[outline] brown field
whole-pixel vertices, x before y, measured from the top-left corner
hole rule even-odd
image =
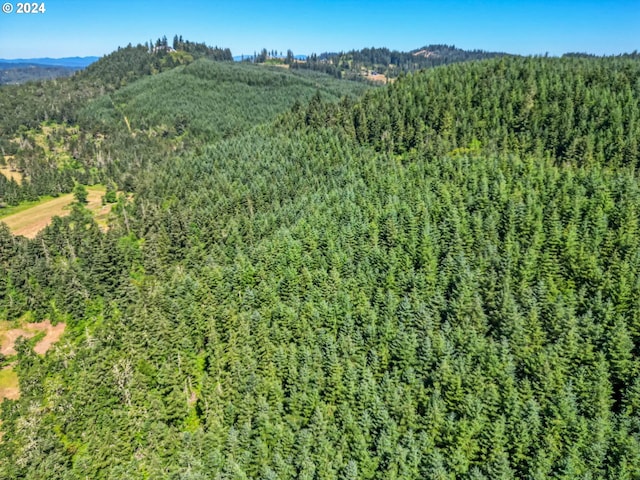
[[[38,342],[34,347],[34,352],[40,355],[44,355],[61,337],[67,325],[61,322],[53,326],[49,320],[39,323],[28,323],[24,324],[19,328],[10,328],[11,322],[0,322],[0,352],[5,356],[9,356],[16,355],[15,343],[19,337],[31,338],[41,332],[45,332],[45,337]],[[6,398],[12,400],[18,399],[20,395],[18,377],[13,368],[13,364],[0,369],[0,402]]]
[[[5,321],[0,327],[0,353],[6,356],[16,355],[15,344],[16,340],[21,337],[30,338],[34,337],[38,332],[46,332],[46,336],[35,345],[34,350],[38,354],[43,355],[50,349],[52,345],[58,341],[64,332],[66,324],[62,323],[53,326],[49,320],[38,323],[25,323],[22,327],[9,329]]]
[[[369,80],[375,82],[385,84],[387,83],[387,78],[385,75],[381,74],[371,75],[371,74],[367,76]]]
[[[16,235],[22,235],[28,238],[34,238],[38,232],[47,226],[51,221],[54,216],[64,216],[70,213],[69,205],[75,200],[72,194],[67,194],[56,198],[46,201],[20,212],[5,217],[0,220],[8,225],[12,232]],[[106,221],[112,205],[102,205],[101,199],[105,192],[104,187],[92,186],[94,187],[87,187],[88,197],[88,201],[87,208],[96,214],[96,221],[103,226],[106,226]]]
[[[44,355],[53,345],[53,344],[57,343],[63,334],[67,324],[59,323],[54,326],[48,320],[40,324],[30,324],[31,326],[38,325],[45,325],[46,329],[45,328],[46,333],[45,337],[37,343],[34,347],[34,352],[40,355]]]
[[[0,166],[0,174],[4,175],[8,180],[14,179],[19,185],[22,181],[22,175],[20,172],[13,170],[10,164],[10,160],[13,158],[9,156],[4,156],[6,166]]]

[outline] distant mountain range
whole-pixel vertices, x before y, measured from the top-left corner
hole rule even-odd
[[[45,58],[17,59],[0,59],[0,85],[9,84],[19,84],[34,80],[45,80],[62,77],[66,77],[72,75],[75,71],[80,70],[85,68],[99,59],[99,57],[92,56],[87,57]]]
[[[11,68],[4,65],[5,64],[10,64],[19,66],[22,65],[30,65],[49,66],[64,67],[78,69],[84,68],[98,60],[101,57],[91,56],[86,57],[76,57],[54,58],[40,58],[18,59],[0,59],[1,68]]]

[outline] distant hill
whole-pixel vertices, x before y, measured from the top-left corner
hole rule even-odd
[[[180,45],[184,50],[168,51],[168,47],[159,44],[155,50],[148,45],[127,46],[102,57],[85,68],[72,70],[78,70],[78,74],[64,82],[59,82],[42,90],[35,86],[26,85],[18,89],[0,91],[0,111],[16,112],[0,119],[0,130],[9,135],[16,131],[22,125],[32,128],[37,127],[41,121],[50,120],[74,123],[79,108],[91,100],[105,93],[114,91],[143,77],[171,69],[178,65],[192,62],[196,59],[202,57],[218,60],[232,60],[230,51],[191,42],[184,42]],[[5,83],[23,83],[41,78],[34,76],[16,81],[10,81]],[[3,145],[3,138],[0,136],[0,149]],[[65,72],[65,76],[69,76],[71,72]],[[14,63],[21,60],[9,60]]]
[[[0,64],[6,64],[21,65],[26,64],[31,65],[50,66],[67,67],[79,69],[84,68],[100,59],[100,57],[94,56],[88,56],[86,57],[76,57],[54,58],[45,57],[41,58],[13,59],[0,59]]]
[[[337,101],[346,95],[356,96],[369,87],[361,83],[340,81],[316,71],[291,71],[276,67],[211,60],[215,55],[224,60],[231,58],[224,49],[208,48],[199,53],[197,44],[184,44],[194,52],[188,54],[183,50],[150,52],[147,46],[121,48],[70,77],[53,82],[31,83],[0,87],[0,111],[13,113],[0,117],[0,152],[11,158],[11,165],[29,180],[26,188],[0,184],[0,197],[10,204],[39,196],[69,193],[75,182],[94,184],[109,169],[109,178],[130,191],[136,186],[131,181],[136,171],[145,165],[139,160],[163,158],[166,153],[236,135],[275,118],[295,105],[307,104],[316,94],[323,101]]]
[[[99,59],[99,57],[69,57],[65,58],[57,58],[7,59],[0,59],[0,85],[9,84],[19,84],[34,80],[46,80],[69,76],[78,70],[85,68]]]
[[[67,67],[46,66],[31,64],[14,64],[0,63],[0,85],[15,84],[19,84],[34,80],[46,80],[69,76],[77,70]]]
[[[233,60],[237,62],[242,61],[250,61],[255,56],[252,54],[245,54],[243,55],[237,55],[233,56]],[[303,54],[297,54],[299,55],[294,55],[294,59],[300,61],[304,61],[306,60],[308,56]]]
[[[429,45],[413,50],[409,52],[418,63],[422,62],[418,59],[430,59],[430,63],[438,60],[436,59],[448,60],[450,64],[452,61],[459,61],[475,59],[495,58],[493,57],[508,55],[507,53],[501,52],[489,52],[477,49],[471,50],[466,50],[447,45],[439,44]]]
[[[403,52],[386,48],[366,48],[359,50],[354,50],[344,53],[326,52],[319,55],[313,54],[308,57],[305,62],[296,62],[291,68],[318,70],[339,78],[385,81],[394,78],[401,74],[442,65],[472,60],[479,60],[509,55],[503,52],[488,52],[481,50],[464,50],[452,46],[439,44],[425,46],[408,52]]]

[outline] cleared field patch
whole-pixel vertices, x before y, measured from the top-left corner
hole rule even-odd
[[[31,338],[36,335],[37,332],[32,330],[31,331],[20,328],[16,328],[3,332],[0,338],[1,340],[1,345],[0,352],[5,356],[11,356],[16,355],[15,344],[18,339],[22,337],[27,338]]]
[[[385,74],[370,74],[368,77],[369,80],[375,82],[384,84],[388,83],[388,80]]]
[[[0,173],[8,179],[10,180],[12,179],[16,181],[19,185],[22,181],[22,175],[21,173],[17,171],[12,169],[11,167],[3,166],[4,167],[0,167]]]
[[[42,122],[39,128],[33,129],[27,133],[27,137],[30,143],[42,148],[46,157],[56,159],[57,165],[62,165],[74,161],[69,151],[69,142],[74,139],[77,139],[79,134],[79,128],[71,126],[59,124],[52,122]],[[19,143],[21,139],[14,139],[14,143]]]
[[[33,337],[41,332],[45,332],[44,338],[37,342],[33,349],[36,354],[43,355],[60,339],[66,329],[66,324],[60,323],[54,326],[48,320],[38,323],[25,323],[17,328],[11,328],[15,323],[5,321],[0,323],[0,353],[6,357],[16,355],[15,343],[19,337],[29,338]],[[19,378],[13,368],[15,362],[0,369],[0,405],[4,399],[12,400],[16,400],[20,398]],[[0,431],[0,441],[2,441],[3,433],[4,432]]]
[[[11,230],[16,235],[22,235],[28,238],[34,238],[40,230],[46,227],[54,216],[64,216],[69,214],[71,210],[69,206],[74,200],[73,194],[59,195],[59,197],[38,202],[29,208],[4,216],[0,215],[0,220],[7,224]],[[105,187],[99,186],[91,186],[87,188],[88,195],[87,199],[88,201],[87,208],[96,215],[96,219],[102,226],[106,226],[106,220],[111,209],[111,205],[102,205],[102,197],[105,193]]]
[[[53,344],[57,343],[65,331],[66,325],[65,323],[59,323],[53,327],[48,319],[47,321],[40,324],[30,324],[33,325],[45,325],[46,329],[45,330],[46,334],[44,338],[39,341],[34,347],[34,352],[40,355],[44,355],[53,345]]]
[[[45,332],[45,337],[38,342],[34,347],[34,352],[38,354],[43,355],[50,349],[52,345],[58,341],[64,332],[67,324],[59,323],[54,326],[47,320],[39,323],[27,323],[18,328],[8,328],[8,322],[4,322],[0,327],[0,352],[5,356],[11,356],[16,354],[15,345],[18,338],[22,337],[27,338],[31,338],[41,332]]]

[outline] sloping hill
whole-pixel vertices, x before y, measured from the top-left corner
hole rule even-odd
[[[71,76],[75,72],[86,67],[97,60],[99,57],[71,57],[69,58],[60,58],[56,59],[50,58],[14,59],[8,60],[4,59],[0,59],[0,85],[11,84],[19,84],[31,81],[47,80],[51,79]]]
[[[293,478],[348,479],[640,478],[640,224],[640,184],[633,147],[638,116],[638,63],[620,59],[507,59],[437,69],[405,78],[354,101],[330,103],[316,97],[278,120],[175,155],[166,153],[134,176],[138,187],[134,201],[117,203],[118,221],[106,233],[78,209],[30,240],[14,237],[0,224],[0,318],[14,319],[29,311],[34,319],[65,320],[65,340],[42,357],[16,344],[21,398],[3,403],[0,477],[38,479],[45,470],[53,478]],[[179,96],[181,83],[201,91],[219,84],[224,91],[246,93],[245,84],[278,94],[280,82],[299,88],[291,77],[266,76],[263,70],[227,70],[200,63],[167,73],[166,90],[150,81],[147,88]],[[115,118],[119,109],[132,119],[131,146],[141,138],[143,120],[155,128],[174,118],[170,109],[155,118],[137,99],[154,100],[132,83],[114,103],[94,105],[85,114]],[[585,134],[593,148],[568,156],[566,147]],[[196,117],[200,136],[211,118],[186,99]]]
[[[18,84],[36,80],[47,80],[57,78],[71,76],[77,69],[73,68],[60,66],[51,66],[31,64],[8,64],[0,61],[0,85],[13,84]]]
[[[459,155],[483,151],[493,154],[503,152],[549,156],[559,162],[566,161],[615,165],[638,165],[640,158],[640,65],[639,59],[620,57],[616,58],[502,58],[481,62],[463,63],[423,71],[403,78],[388,88],[371,91],[357,105],[338,108],[329,105],[316,114],[326,123],[339,122],[363,144],[374,146],[378,149],[400,153],[415,151],[440,155],[455,151]]]
[[[307,103],[317,90],[325,100],[336,101],[343,95],[360,93],[366,90],[366,86],[351,82],[340,82],[328,76],[316,73],[296,74],[281,69],[247,64],[237,64],[201,59],[189,65],[143,79],[91,103],[83,112],[83,121],[92,122],[98,121],[106,130],[116,126],[123,129],[128,121],[131,130],[146,130],[156,127],[162,127],[166,133],[179,134],[186,132],[210,141],[247,129],[264,122],[289,109],[295,102]]]
[[[0,177],[0,202],[17,203],[24,200],[33,200],[39,195],[56,195],[69,192],[75,180],[85,184],[114,182],[129,191],[136,189],[133,174],[164,155],[239,133],[256,125],[273,119],[296,104],[306,103],[316,93],[325,100],[334,102],[344,95],[359,95],[367,87],[353,82],[342,82],[317,72],[290,72],[271,67],[213,61],[203,57],[190,64],[151,74],[167,56],[149,53],[145,47],[128,47],[105,57],[71,79],[39,85],[28,85],[0,90],[0,103],[16,110],[16,117],[0,119],[0,147],[13,156],[11,162],[29,180],[22,185],[10,184]]]

